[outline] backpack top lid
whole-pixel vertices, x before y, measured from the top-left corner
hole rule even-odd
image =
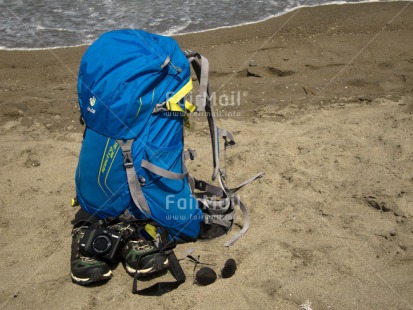
[[[78,98],[82,117],[88,127],[103,135],[117,139],[134,139],[140,134],[148,120],[156,104],[165,101],[185,86],[190,78],[190,67],[187,59],[174,39],[137,30],[118,30],[105,33],[88,48],[81,61],[78,79]]]

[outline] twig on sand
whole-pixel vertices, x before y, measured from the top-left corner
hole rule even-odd
[[[306,94],[308,95],[308,93],[310,93],[314,96],[317,96],[317,94],[312,90],[307,87],[306,87],[302,85],[301,86]]]

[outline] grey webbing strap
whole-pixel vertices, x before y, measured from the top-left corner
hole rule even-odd
[[[170,58],[171,57],[167,56],[164,62],[161,66],[161,70],[162,69],[167,66],[170,62]]]
[[[193,160],[197,157],[197,152],[195,150],[189,149],[188,150],[183,152],[183,159],[186,160],[190,159]]]
[[[155,106],[152,112],[154,114],[161,112],[165,112],[169,110],[166,107],[166,102],[161,102],[163,103],[159,103],[155,104]]]
[[[228,198],[224,198],[221,200],[213,200],[202,198],[198,198],[197,200],[201,202],[202,202],[205,207],[206,208],[212,210],[216,214],[223,214],[228,211],[228,210],[231,206],[231,202],[229,198],[227,197]]]
[[[230,214],[220,215],[214,215],[204,214],[204,222],[207,224],[217,224],[222,226],[229,227],[231,226],[231,220],[233,220],[233,213],[228,213]]]
[[[145,168],[153,173],[166,178],[176,180],[181,180],[185,178],[187,174],[188,173],[178,173],[166,170],[147,161],[143,159],[141,163],[141,167]]]
[[[128,222],[132,221],[136,219],[131,213],[129,209],[125,209],[125,211],[119,216],[118,217],[121,221],[125,221]]]
[[[121,147],[124,159],[124,165],[127,175],[128,183],[131,196],[135,204],[142,212],[151,216],[151,212],[141,188],[140,182],[138,180],[135,169],[133,163],[133,159],[131,154],[131,150],[132,146],[134,140],[117,140],[117,142]]]
[[[225,181],[223,178],[222,174],[220,174],[219,182],[222,188],[228,197],[232,200],[233,200],[234,204],[238,205],[241,210],[242,211],[244,220],[243,227],[237,234],[226,243],[224,245],[225,247],[229,247],[233,245],[236,241],[246,233],[249,228],[250,222],[250,218],[248,212],[246,208],[239,198],[239,197],[235,195],[233,191],[232,191],[226,186]]]
[[[238,197],[234,195],[233,200],[234,198],[235,202],[240,208],[243,214],[244,219],[243,228],[233,237],[227,242],[223,245],[226,247],[230,247],[241,237],[246,233],[249,228],[250,222],[250,218],[247,209]]]
[[[194,194],[195,186],[195,178],[191,175],[188,172],[185,161],[189,159],[193,160],[196,158],[196,154],[197,155],[195,150],[188,149],[188,150],[182,153],[182,165],[183,173],[185,173],[189,184],[190,185],[191,193]]]
[[[216,126],[215,117],[212,106],[210,100],[210,96],[208,80],[208,70],[209,64],[207,61],[207,59],[198,53],[191,51],[185,51],[185,54],[190,62],[200,84],[200,94],[199,98],[206,99],[202,103],[202,107],[198,106],[201,105],[197,99],[197,111],[205,111],[207,118],[210,131],[212,147],[213,157],[213,169],[212,180],[215,180],[218,175],[219,171],[219,146],[218,131]]]
[[[209,62],[207,58],[198,53],[188,50],[184,52],[189,62],[192,63],[192,66],[197,76],[199,83],[199,94],[196,98],[196,104],[198,112],[204,112],[209,100],[208,78],[209,72]]]
[[[232,146],[236,144],[236,143],[231,133],[224,129],[220,128],[218,128],[218,132],[219,136],[223,137],[225,140],[225,146]]]
[[[193,176],[188,173],[187,176],[188,182],[190,186],[191,192],[193,194],[194,194],[195,186],[195,180]]]
[[[229,247],[233,245],[240,237],[244,235],[249,228],[250,222],[250,218],[247,210],[245,206],[239,198],[235,194],[239,189],[259,178],[263,177],[264,173],[259,173],[251,178],[243,182],[234,188],[230,189],[227,187],[221,175],[220,178],[220,183],[221,187],[215,186],[204,181],[195,180],[196,188],[203,191],[203,193],[195,193],[195,197],[196,197],[209,209],[211,200],[201,199],[199,198],[203,198],[205,194],[210,195],[223,196],[224,194],[228,197],[221,201],[216,201],[221,206],[227,201],[233,200],[234,204],[238,205],[243,214],[244,224],[243,222],[243,227],[240,231],[223,246]],[[215,212],[220,213],[221,209],[215,209]],[[227,207],[226,211],[230,206],[230,204],[225,206]],[[222,225],[224,224],[217,222],[213,222]],[[208,218],[205,220],[209,220]]]
[[[210,209],[214,210],[216,213],[221,214],[225,213],[230,207],[231,203],[230,199],[227,197],[220,200],[217,200],[205,199],[205,201],[208,205]]]
[[[213,173],[211,179],[215,180],[218,175],[220,170],[219,163],[219,145],[218,132],[217,128],[215,124],[215,117],[212,111],[212,107],[211,106],[211,111],[208,117],[208,121],[211,122],[210,128],[212,145],[213,151],[213,158],[214,168]]]
[[[133,200],[135,204],[140,210],[146,214],[151,215],[151,212],[146,200],[146,199],[142,191],[140,183],[137,177],[135,169],[132,167],[133,168],[128,168],[126,169],[129,187],[130,193]]]
[[[201,71],[199,83],[200,83],[199,90],[199,96],[197,96],[196,101],[197,111],[205,111],[206,102],[207,100],[207,96],[209,96],[208,89],[208,79],[209,67],[209,63],[207,59],[201,55]]]
[[[224,194],[224,192],[222,188],[211,184],[207,182],[200,180],[195,179],[195,189],[202,191],[204,193],[197,193],[201,196],[199,197],[203,197],[206,193],[206,195],[223,196]]]
[[[202,191],[205,193],[200,193],[200,195],[206,194],[209,195],[222,196],[224,192],[224,190],[220,187],[216,186],[204,181],[195,179],[195,189],[197,189]],[[234,193],[241,189],[243,187],[249,184],[259,178],[263,177],[264,173],[261,172],[249,179],[241,183],[235,187],[234,188],[230,188],[229,190]]]
[[[265,173],[261,172],[251,178],[243,182],[235,187],[230,189],[234,193],[246,185],[247,185],[252,182],[259,178],[261,178],[265,175],[263,174]]]

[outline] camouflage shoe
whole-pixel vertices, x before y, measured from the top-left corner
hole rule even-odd
[[[136,240],[132,240],[128,241],[122,251],[122,255],[124,260],[125,266],[126,271],[132,276],[136,274],[140,276],[144,276],[152,274],[163,270],[169,266],[168,259],[164,253],[160,253],[158,249],[150,242],[141,237]]]
[[[137,229],[136,228],[132,223],[126,222],[117,222],[117,223],[109,225],[108,228],[121,234],[123,240],[126,240],[130,238],[135,234]]]
[[[84,285],[93,284],[98,282],[107,281],[112,277],[112,271],[106,263],[95,258],[86,256],[79,251],[79,243],[84,234],[84,233],[87,228],[86,225],[78,228],[73,229],[72,234],[72,242],[71,265],[71,277],[73,282],[80,285]]]

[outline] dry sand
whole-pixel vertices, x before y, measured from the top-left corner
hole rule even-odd
[[[240,192],[250,212],[252,223],[249,232],[230,249],[223,248],[224,239],[178,246],[178,256],[192,246],[203,260],[219,264],[231,255],[238,262],[239,270],[232,279],[220,279],[208,288],[191,285],[193,264],[185,260],[182,264],[189,280],[173,292],[159,297],[144,297],[130,294],[132,281],[120,264],[114,271],[114,277],[106,285],[88,288],[72,284],[69,274],[71,220],[78,209],[69,206],[74,190],[74,173],[80,148],[82,128],[78,122],[76,75],[81,56],[86,47],[26,52],[0,51],[0,186],[2,194],[0,200],[0,309],[159,309],[250,309],[413,309],[413,303],[413,145],[412,141],[413,83],[413,6],[408,2],[394,2],[330,6],[300,9],[280,17],[252,25],[177,37],[182,47],[199,51],[209,58],[211,66],[211,84],[221,102],[216,103],[221,126],[234,132],[238,146],[226,152],[230,185],[234,185],[259,171],[265,171],[265,177]],[[187,132],[187,145],[196,149],[201,156],[189,166],[196,176],[208,178],[211,174],[209,145],[205,122],[193,117],[193,129]],[[235,106],[224,106],[226,96],[234,98]]]

